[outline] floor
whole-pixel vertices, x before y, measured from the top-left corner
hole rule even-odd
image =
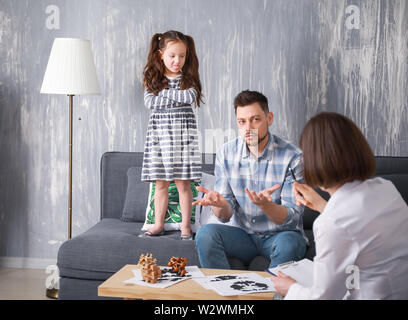
[[[46,278],[50,275],[45,273],[45,269],[28,269],[6,268],[0,268],[0,300],[53,300],[46,297],[45,293],[47,288],[45,286]]]

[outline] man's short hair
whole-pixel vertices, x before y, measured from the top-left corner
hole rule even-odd
[[[328,188],[340,185],[357,180],[367,180],[375,174],[376,164],[373,153],[365,137],[355,123],[346,117],[337,113],[331,112],[322,112],[310,119],[307,123],[302,132],[300,139],[300,147],[303,153],[304,173],[305,182],[312,187],[321,187]]]
[[[240,93],[236,96],[234,100],[234,103],[235,115],[238,107],[241,107],[245,106],[250,105],[257,102],[261,107],[263,111],[267,114],[269,113],[268,103],[268,99],[262,93],[255,91],[245,90]]]

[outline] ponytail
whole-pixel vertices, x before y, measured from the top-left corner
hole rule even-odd
[[[192,37],[188,35],[185,35],[186,42],[187,46],[187,55],[185,63],[183,67],[183,75],[182,80],[186,82],[185,85],[183,82],[182,87],[188,88],[192,86],[196,89],[198,95],[196,100],[197,106],[200,106],[200,102],[202,102],[202,96],[201,89],[202,91],[201,83],[199,77],[199,62],[197,56],[195,47],[195,43]]]
[[[160,46],[159,46],[161,38],[162,38],[162,34],[161,33],[157,33],[153,35],[150,44],[150,48],[149,55],[155,52],[160,49]]]
[[[168,82],[166,78],[162,76],[165,70],[159,54],[160,46],[163,40],[163,34],[157,33],[152,36],[150,43],[150,46],[146,65],[143,72],[144,76],[143,87],[156,95],[163,89],[163,86],[167,86]]]

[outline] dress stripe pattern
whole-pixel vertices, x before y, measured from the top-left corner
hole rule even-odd
[[[157,96],[145,90],[144,97],[145,106],[151,110],[147,131],[144,152],[141,180],[146,181],[167,180],[165,181],[184,180],[194,180],[196,181],[201,179],[201,155],[199,151],[197,127],[195,115],[191,105],[196,101],[197,93],[194,88],[183,90],[179,89],[181,75],[176,78],[168,78],[170,87],[159,92]]]

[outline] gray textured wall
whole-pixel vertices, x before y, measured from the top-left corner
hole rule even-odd
[[[263,91],[273,102],[272,109],[275,113],[274,132],[296,143],[306,121],[317,112],[325,110],[337,111],[351,117],[365,133],[376,155],[408,156],[407,74],[408,44],[408,1],[343,0],[339,1],[311,0],[171,0],[70,0],[0,0],[0,256],[16,257],[55,258],[60,244],[67,236],[68,116],[68,97],[56,95],[43,95],[39,92],[54,37],[81,37],[91,40],[102,95],[74,97],[74,151],[73,236],[83,232],[99,220],[99,160],[104,151],[142,151],[148,116],[141,94],[142,69],[145,63],[149,41],[152,33],[175,29],[194,36],[200,63],[200,72],[206,103],[197,112],[203,147],[211,140],[204,134],[216,129],[227,134],[227,129],[235,130],[232,100],[238,92],[247,88]]]

